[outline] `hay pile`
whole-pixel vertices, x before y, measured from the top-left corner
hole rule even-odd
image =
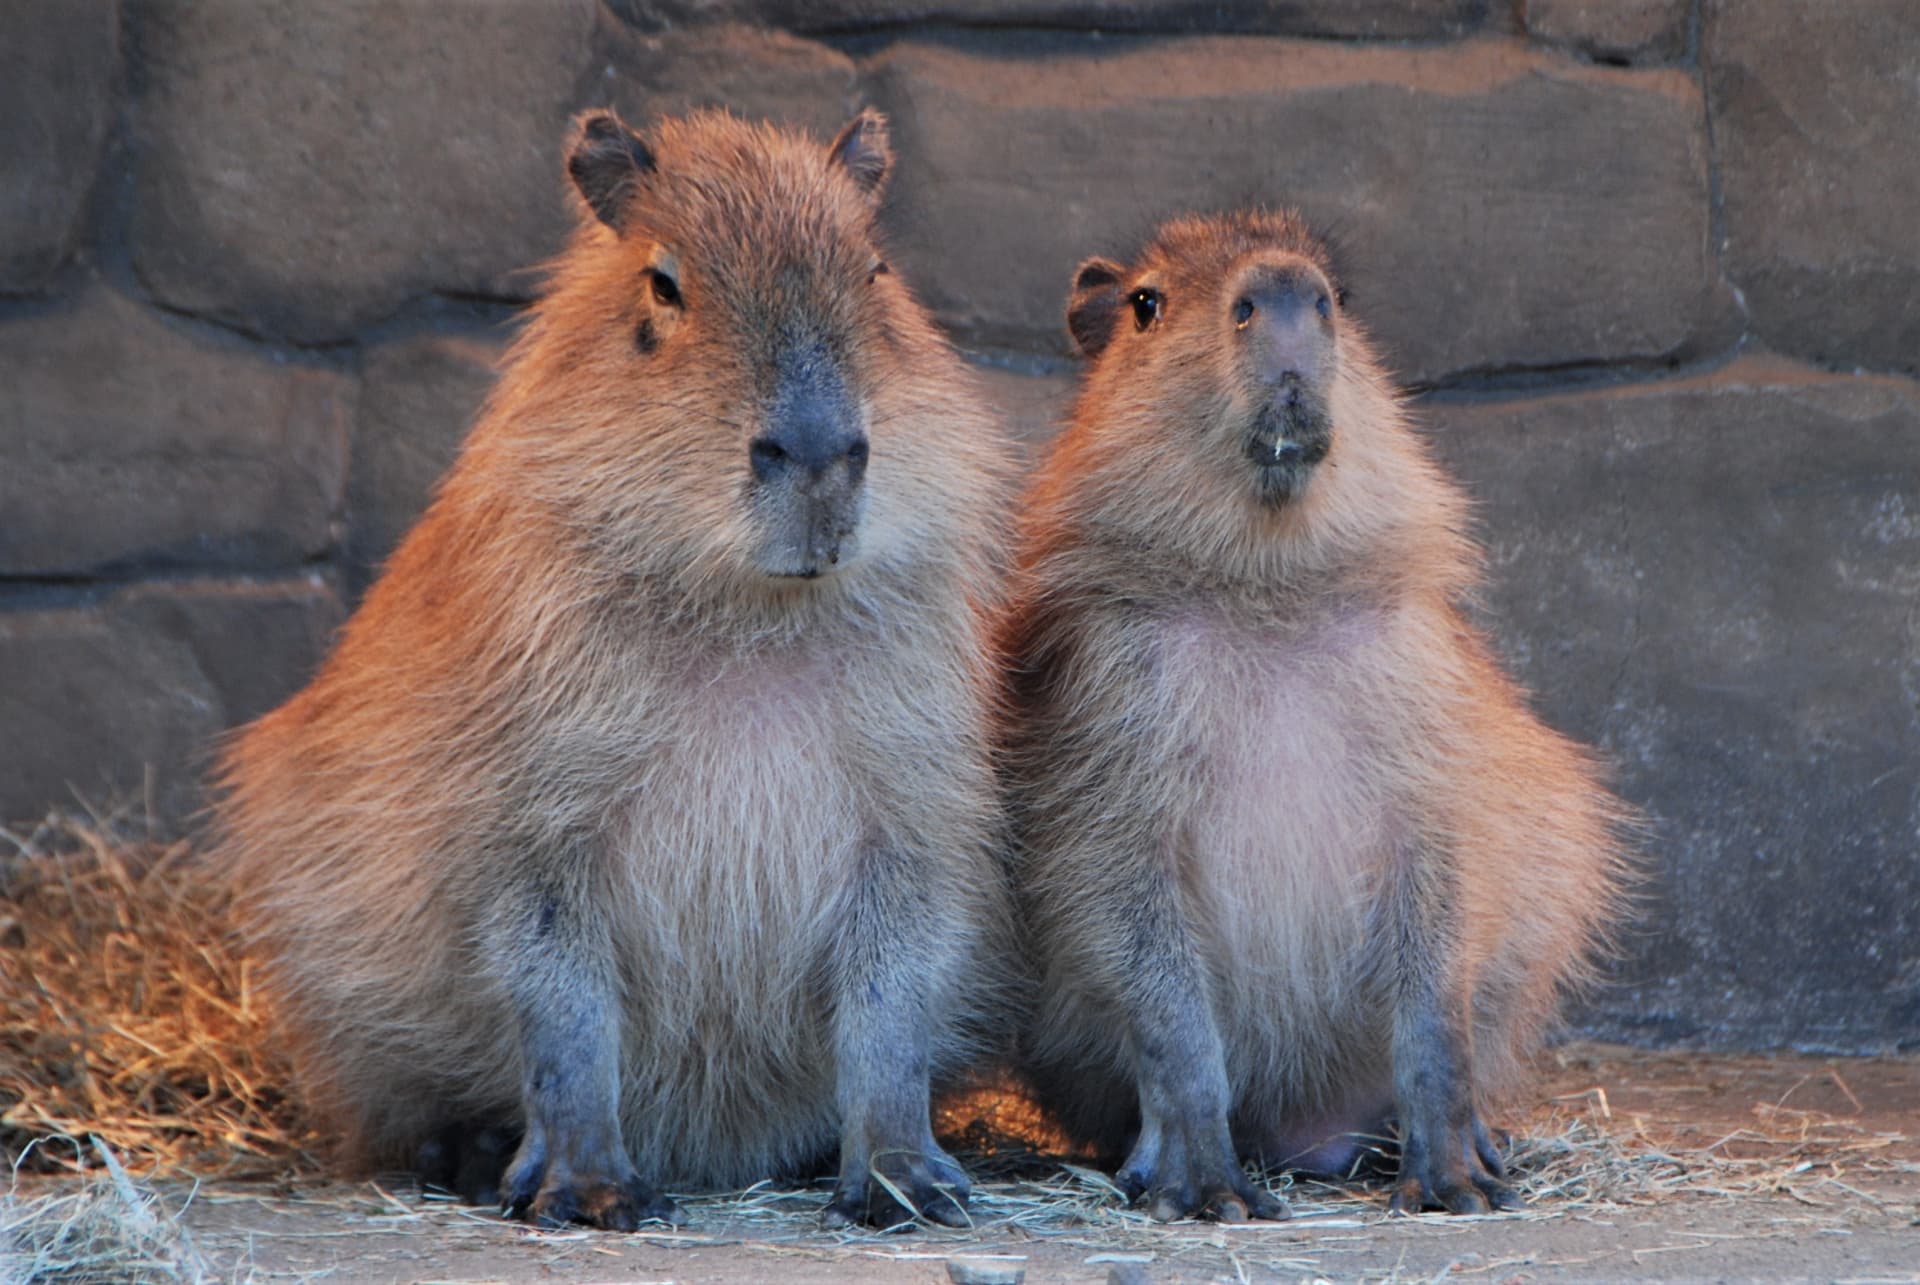
[[[267,1038],[245,965],[228,947],[222,903],[186,845],[129,836],[125,818],[52,816],[28,833],[0,830],[0,1155],[24,1172],[75,1171],[98,1164],[103,1153],[91,1147],[33,1145],[50,1138],[99,1138],[135,1176],[162,1173],[210,1178],[260,1177],[311,1166],[298,1109],[287,1095],[288,1070]]]

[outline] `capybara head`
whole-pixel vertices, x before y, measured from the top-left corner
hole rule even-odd
[[[1304,492],[1315,470],[1334,448],[1332,390],[1338,371],[1342,301],[1326,247],[1291,213],[1257,211],[1210,218],[1184,218],[1168,223],[1132,266],[1092,257],[1077,268],[1068,313],[1069,330],[1081,350],[1096,363],[1116,365],[1127,373],[1128,401],[1156,418],[1179,422],[1264,505],[1281,506]]]
[[[948,378],[943,342],[881,255],[874,220],[892,157],[883,116],[862,111],[827,145],[801,134],[708,111],[635,131],[607,110],[577,120],[566,166],[580,199],[581,225],[536,320],[542,396],[569,399],[581,449],[601,458],[570,460],[571,484],[598,489],[575,496],[615,556],[670,570],[681,583],[795,585],[850,569],[928,524],[914,512],[913,479],[938,478],[938,442],[912,422],[929,414],[927,382]]]

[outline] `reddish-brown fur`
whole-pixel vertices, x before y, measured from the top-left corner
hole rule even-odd
[[[677,1214],[650,1186],[725,1187],[794,1171],[842,1149],[835,1217],[893,1217],[870,1164],[923,1203],[966,1185],[928,1133],[927,1084],[961,1068],[996,1015],[1006,902],[993,856],[997,819],[984,719],[993,683],[980,620],[999,594],[1005,450],[964,368],[875,249],[876,196],[889,160],[883,121],[867,112],[832,145],[713,113],[660,122],[638,138],[604,114],[583,119],[571,159],[584,217],[456,463],[309,687],[234,740],[225,759],[222,854],[304,1088],[357,1164],[407,1162],[452,1124],[526,1131],[506,1199],[530,1216],[618,1225]],[[864,431],[860,468],[835,462],[834,483],[760,485],[748,449],[770,433],[791,384],[818,432]]]
[[[1340,1136],[1397,1117],[1407,1141],[1397,1205],[1471,1209],[1512,1203],[1478,1113],[1511,1086],[1619,907],[1624,816],[1586,751],[1540,724],[1462,609],[1480,574],[1463,499],[1410,427],[1358,324],[1343,311],[1325,248],[1290,214],[1249,214],[1172,222],[1133,265],[1085,264],[1069,320],[1092,356],[1072,418],[1026,497],[1007,647],[1013,668],[1012,792],[1020,883],[1041,974],[1039,1010],[1024,1042],[1028,1071],[1071,1132],[1128,1161],[1121,1177],[1163,1216],[1284,1212],[1240,1175],[1233,1154],[1328,1168],[1352,1156]],[[1249,425],[1288,394],[1322,408],[1332,436],[1326,457],[1279,499],[1261,490]],[[1270,342],[1319,372],[1283,383],[1242,336],[1266,321],[1248,292],[1278,283],[1319,309]],[[1159,316],[1135,297],[1157,291]]]

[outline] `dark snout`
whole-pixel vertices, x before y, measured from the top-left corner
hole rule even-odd
[[[1331,447],[1331,424],[1323,402],[1309,387],[1296,383],[1274,390],[1273,396],[1257,410],[1245,444],[1245,454],[1252,463],[1264,467],[1291,466],[1311,466],[1325,459]]]
[[[835,362],[816,350],[803,349],[790,354],[777,368],[774,389],[760,432],[749,444],[749,459],[756,510],[763,525],[764,568],[773,575],[811,578],[841,563],[860,519],[869,447],[859,408]]]
[[[816,489],[823,484],[857,485],[863,480],[869,444],[843,380],[824,363],[809,363],[787,373],[779,382],[764,432],[750,443],[749,453],[753,474],[758,483],[788,482]]]
[[[1331,373],[1334,337],[1333,305],[1330,284],[1312,265],[1256,266],[1243,276],[1233,307],[1233,318],[1244,347],[1248,373],[1258,382],[1272,387],[1302,381],[1318,385]]]
[[[1326,458],[1333,442],[1326,390],[1334,372],[1336,334],[1332,290],[1324,275],[1310,264],[1258,264],[1244,272],[1233,300],[1231,317],[1240,346],[1240,358],[1254,412],[1243,447],[1247,460],[1256,467],[1260,496],[1273,504],[1293,498],[1304,486],[1314,466]]]

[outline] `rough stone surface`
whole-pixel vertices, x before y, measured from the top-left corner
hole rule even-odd
[[[1638,62],[1675,60],[1685,54],[1686,32],[1691,0],[1524,0],[1524,23],[1529,34],[1548,43],[1569,46],[1595,58]]]
[[[726,24],[694,33],[649,34],[634,31],[610,16],[603,19],[596,46],[596,75],[589,88],[590,103],[610,103],[629,123],[640,126],[653,116],[684,113],[698,108],[723,107],[749,119],[763,118],[808,129],[829,139],[856,109],[854,63],[843,53],[779,32]]]
[[[95,283],[72,300],[14,315],[0,327],[0,575],[73,575],[132,563],[255,566],[281,564],[320,554],[330,546],[343,495],[353,383],[335,372],[281,360],[201,327],[163,319]]]
[[[1724,304],[1710,250],[1704,114],[1697,88],[1680,71],[1623,71],[1585,66],[1503,40],[1420,50],[1250,38],[1161,41],[1034,36],[1018,43],[980,36],[893,46],[868,64],[872,96],[893,114],[900,157],[891,217],[908,276],[967,343],[1066,351],[1062,307],[1072,266],[1090,252],[1130,254],[1159,219],[1176,212],[1263,202],[1296,205],[1345,243],[1355,306],[1400,371],[1422,383],[1456,372],[1684,355],[1722,320]]]
[[[366,360],[355,428],[348,500],[350,528],[350,587],[357,597],[423,510],[438,480],[448,468],[493,382],[493,368],[504,346],[498,338],[425,336],[381,346]]]
[[[1745,294],[1754,331],[1779,349],[1837,365],[1920,370],[1920,172],[1920,12],[1907,0],[1861,0],[1839,7],[1714,2],[1706,7],[1702,45],[1720,170],[1729,274]]]
[[[1144,4],[1121,0],[911,0],[907,3],[861,0],[608,0],[609,7],[625,20],[647,29],[681,27],[719,19],[757,23],[805,32],[842,33],[890,29],[915,24],[997,27],[1086,28],[1136,32],[1255,32],[1304,36],[1410,39],[1454,37],[1485,24],[1493,7],[1490,0],[1260,0],[1224,5],[1211,0],[1152,0]]]
[[[0,48],[5,69],[0,81],[0,213],[0,292],[23,293],[39,289],[74,250],[111,116],[118,43],[114,0],[12,0],[0,9]]]
[[[101,599],[50,606],[11,605],[0,612],[0,728],[0,818],[19,820],[38,816],[51,805],[73,806],[76,792],[95,805],[127,799],[152,803],[158,820],[178,824],[204,799],[200,788],[216,734],[265,712],[304,682],[317,665],[342,614],[337,594],[319,577],[270,582],[159,583],[125,590]]]
[[[130,235],[136,269],[157,296],[174,307],[307,342],[341,339],[425,292],[523,296],[532,284],[521,270],[557,250],[568,224],[560,147],[590,53],[596,8],[590,0],[504,0],[472,5],[307,4],[296,0],[220,0],[188,7],[157,0],[129,0],[139,74],[136,203]]]
[[[1584,1012],[1587,1029],[1640,1040],[1687,1039],[1734,1047],[1797,1045],[1856,1050],[1920,1041],[1920,565],[1920,387],[1895,377],[1821,377],[1798,367],[1747,360],[1712,376],[1570,396],[1427,409],[1441,452],[1477,498],[1492,565],[1491,615],[1505,648],[1551,724],[1600,744],[1620,763],[1622,791],[1651,815],[1650,878],[1642,920],[1625,939],[1624,985],[1602,991]]]

